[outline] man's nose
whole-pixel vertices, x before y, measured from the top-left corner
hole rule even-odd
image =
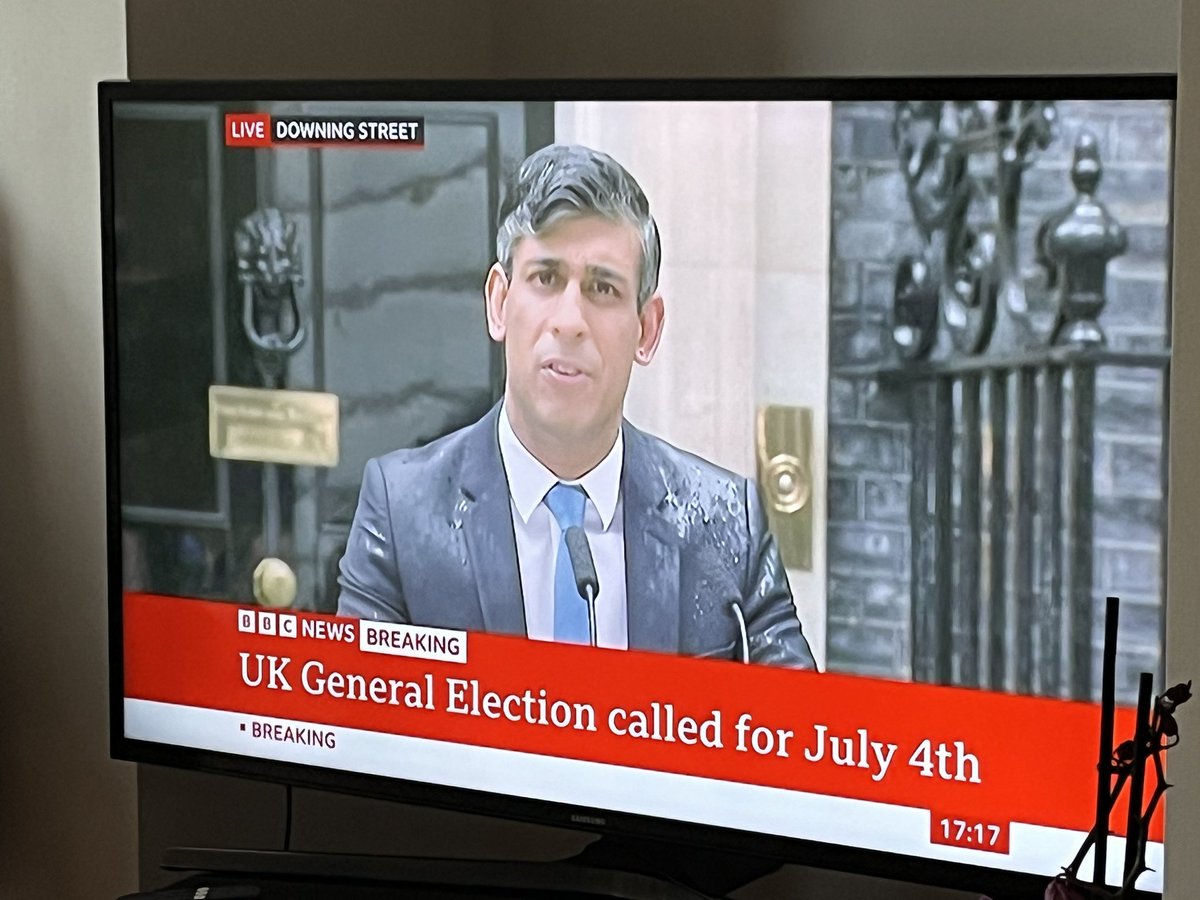
[[[549,324],[551,329],[556,335],[570,337],[580,336],[586,331],[587,325],[584,309],[586,298],[578,281],[570,280],[555,301]]]

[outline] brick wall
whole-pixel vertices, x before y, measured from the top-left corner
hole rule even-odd
[[[830,669],[911,678],[911,587],[909,497],[912,439],[907,404],[869,378],[849,374],[852,368],[891,362],[890,315],[895,265],[901,256],[921,249],[898,167],[892,135],[892,103],[835,103],[833,112],[832,231],[830,320],[828,649]],[[1032,264],[1032,238],[1042,216],[1073,198],[1069,170],[1075,138],[1084,126],[1099,137],[1105,174],[1098,195],[1128,232],[1129,250],[1109,265],[1109,302],[1100,319],[1112,347],[1123,349],[1163,348],[1168,339],[1170,105],[1164,102],[1075,101],[1058,103],[1059,136],[1026,173],[1021,207],[1020,250],[1023,265]],[[1159,670],[1162,621],[1162,526],[1163,382],[1156,371],[1101,369],[1097,377],[1094,598],[1099,612],[1108,593],[1122,597],[1122,625],[1119,637],[1118,688],[1125,700],[1136,690],[1137,672]],[[1097,671],[1102,628],[1098,612],[1093,638]]]

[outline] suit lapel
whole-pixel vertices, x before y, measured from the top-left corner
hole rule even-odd
[[[680,619],[678,538],[669,516],[672,509],[667,499],[673,480],[669,472],[665,472],[649,438],[631,425],[624,423],[624,457],[622,469],[628,634],[630,649],[649,650],[674,653],[680,650]]]
[[[478,595],[484,631],[520,635],[526,634],[523,599],[507,481],[499,451],[497,426],[499,409],[498,404],[473,428],[463,453],[460,477],[463,527]]]

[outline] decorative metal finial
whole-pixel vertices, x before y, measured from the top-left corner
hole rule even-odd
[[[1097,318],[1106,303],[1105,285],[1107,265],[1110,259],[1123,253],[1127,245],[1126,232],[1094,195],[1102,177],[1098,140],[1091,132],[1083,131],[1076,142],[1071,177],[1078,196],[1069,205],[1046,221],[1039,233],[1040,255],[1054,267],[1053,283],[1059,287],[1059,321],[1054,340],[1061,345],[1104,346],[1106,338]]]

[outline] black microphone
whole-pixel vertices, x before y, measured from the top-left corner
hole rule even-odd
[[[578,593],[587,602],[588,608],[590,642],[592,646],[598,646],[595,602],[599,592],[598,578],[589,545],[583,528],[579,526],[571,526],[566,530],[565,541]]]

